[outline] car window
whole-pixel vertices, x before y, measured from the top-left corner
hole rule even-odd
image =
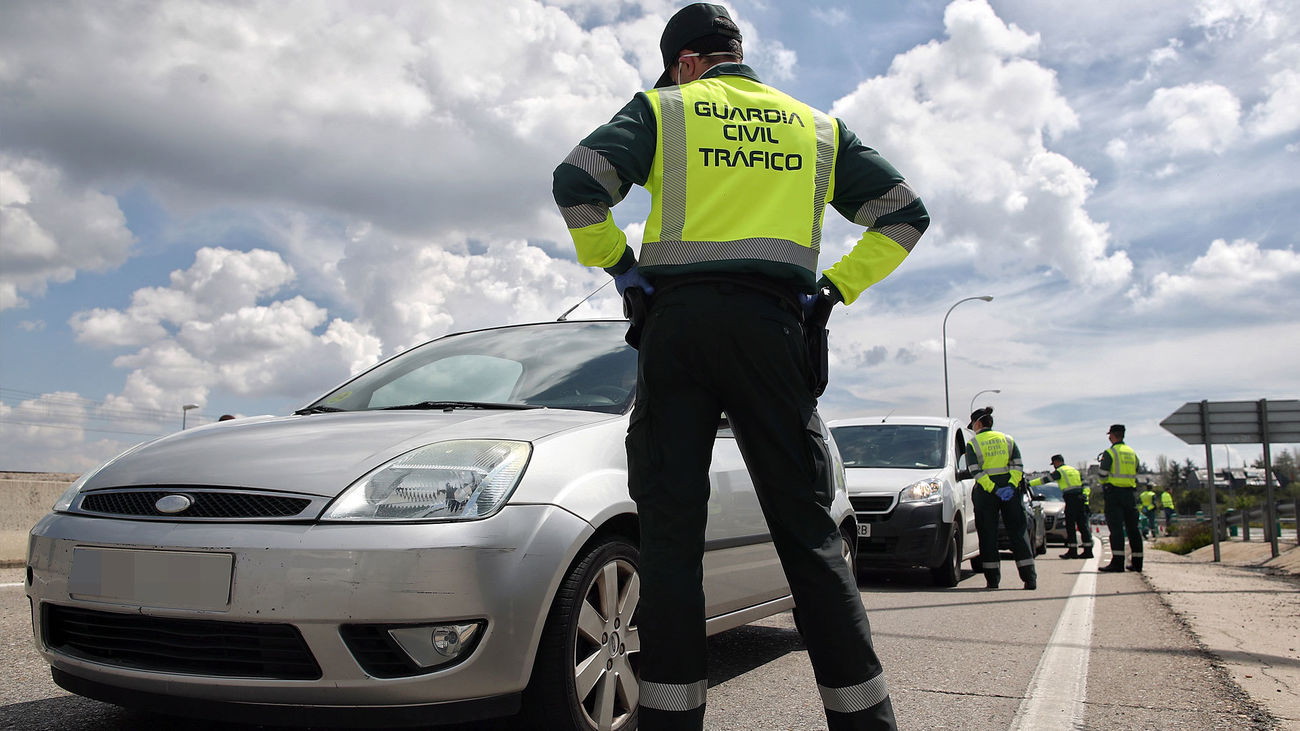
[[[636,352],[623,341],[626,322],[564,322],[476,331],[449,336],[412,349],[367,371],[311,405],[329,410],[368,410],[431,402],[501,403],[622,413],[630,408],[636,384]]]
[[[524,370],[521,362],[485,355],[454,355],[427,364],[400,376],[374,390],[367,408],[382,408],[431,400],[447,400],[501,402],[508,402]],[[427,398],[431,394],[437,394],[436,399]]]
[[[833,427],[832,431],[844,461],[845,467],[876,468],[936,469],[944,466],[944,454],[947,443],[947,428],[938,426],[889,424],[872,424],[868,425]]]
[[[1047,484],[1033,487],[1032,489],[1037,493],[1043,495],[1045,500],[1056,502],[1064,502],[1063,494],[1058,485]]]

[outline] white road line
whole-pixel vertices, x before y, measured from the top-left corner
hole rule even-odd
[[[0,588],[17,587],[24,586],[24,582],[17,582],[13,583],[0,583]]]
[[[1011,725],[1013,731],[1037,731],[1051,729],[1073,729],[1082,728],[1091,640],[1098,557],[1085,561],[1050,639],[1041,657],[1024,699],[1020,705]]]

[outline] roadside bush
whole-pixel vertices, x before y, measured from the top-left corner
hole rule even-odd
[[[1200,523],[1185,523],[1177,525],[1175,540],[1157,545],[1157,548],[1181,555],[1187,554],[1202,547],[1209,545],[1213,542],[1212,524],[1208,522]]]

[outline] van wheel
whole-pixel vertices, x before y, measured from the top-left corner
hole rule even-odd
[[[958,532],[955,528],[950,535],[947,551],[943,561],[940,565],[930,569],[933,584],[942,587],[956,587],[961,578],[962,545]]]
[[[612,537],[591,547],[574,565],[562,583],[550,611],[524,700],[526,714],[536,728],[582,731],[614,731],[636,728],[639,695],[638,664],[640,641],[635,615],[640,595],[637,548],[622,538]]]

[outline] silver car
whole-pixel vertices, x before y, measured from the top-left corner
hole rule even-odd
[[[262,723],[427,725],[525,713],[544,729],[615,729],[634,726],[638,704],[637,519],[627,489],[624,438],[636,380],[636,356],[623,340],[626,321],[545,323],[468,332],[441,338],[390,359],[289,416],[244,418],[187,430],[137,446],[81,477],[31,531],[27,585],[36,643],[59,685],[75,693],[128,707]],[[735,440],[721,420],[713,455],[705,575],[709,632],[715,633],[791,608],[793,603]],[[845,558],[851,561],[856,531],[837,451],[826,433],[835,460],[833,511],[843,530]]]

